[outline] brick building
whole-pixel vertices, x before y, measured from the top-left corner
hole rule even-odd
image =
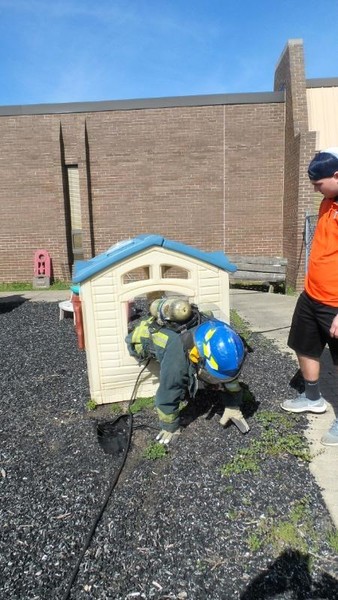
[[[74,259],[93,257],[120,240],[134,237],[142,233],[155,233],[208,251],[221,249],[232,255],[281,256],[288,259],[288,284],[299,289],[303,282],[305,254],[303,235],[305,214],[314,212],[315,198],[306,174],[307,166],[315,151],[325,147],[338,145],[338,111],[333,114],[330,127],[326,128],[323,113],[327,114],[327,106],[337,106],[338,79],[306,80],[302,40],[289,40],[276,67],[274,91],[265,93],[211,95],[140,100],[0,107],[0,212],[1,220],[0,249],[1,253],[0,282],[32,280],[34,251],[43,248],[51,255],[54,278],[66,280],[70,278]]]

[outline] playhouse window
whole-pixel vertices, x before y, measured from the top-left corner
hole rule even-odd
[[[189,279],[190,275],[190,271],[175,265],[162,265],[161,268],[161,277],[164,279],[168,279],[172,278],[179,279]]]
[[[129,271],[123,275],[123,284],[133,283],[131,282],[146,280],[150,279],[150,271],[149,266],[144,266],[146,267],[139,267],[130,271]]]

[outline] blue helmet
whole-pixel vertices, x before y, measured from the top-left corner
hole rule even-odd
[[[244,360],[246,352],[244,344],[241,338],[230,326],[223,322],[215,319],[206,321],[197,327],[193,334],[195,346],[197,349],[199,358],[198,363],[200,367],[199,376],[205,382],[213,385],[230,382],[238,376]]]

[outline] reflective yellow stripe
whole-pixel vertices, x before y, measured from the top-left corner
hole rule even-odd
[[[165,348],[167,344],[169,337],[164,333],[160,331],[156,332],[154,332],[151,336],[151,338],[154,344],[162,348]]]
[[[157,410],[157,411],[159,419],[164,423],[170,424],[174,422],[177,418],[179,414],[179,410],[176,411],[170,414],[166,414],[162,412],[158,407]]]
[[[149,331],[149,327],[148,329],[150,323],[154,321],[152,317],[145,320],[140,322],[140,323],[134,330],[132,334],[132,340],[131,340],[133,344],[137,344],[140,343],[141,338],[149,338],[150,336]]]

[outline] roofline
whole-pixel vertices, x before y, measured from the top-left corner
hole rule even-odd
[[[283,92],[255,92],[254,93],[224,94],[169,97],[142,99],[103,101],[48,104],[17,105],[9,106],[0,106],[0,116],[16,116],[31,115],[54,114],[117,111],[152,109],[182,107],[193,107],[217,105],[246,104],[279,103],[284,102],[285,97]]]
[[[331,87],[338,87],[338,77],[333,77],[335,78],[327,78],[307,79],[306,82],[306,88],[310,88]]]

